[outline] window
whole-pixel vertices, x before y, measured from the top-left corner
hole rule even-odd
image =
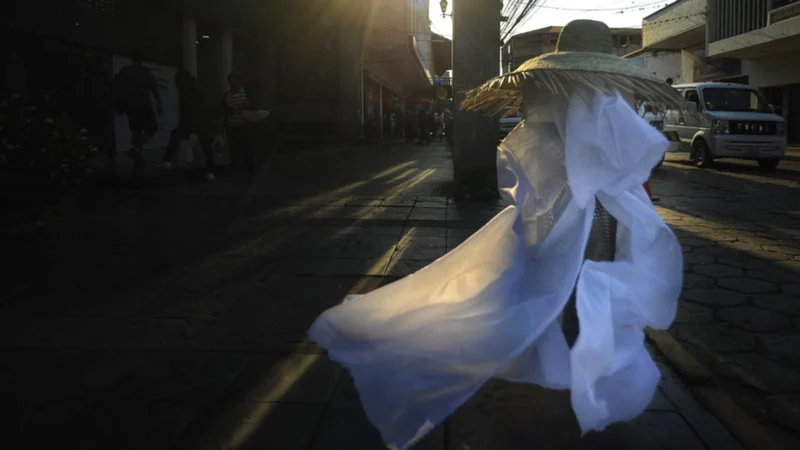
[[[722,87],[724,88],[709,88],[703,89],[703,95],[705,102],[705,107],[710,111],[725,111],[756,112],[771,113],[771,109],[761,93],[754,89],[730,88]]]
[[[694,90],[688,90],[687,92],[686,90],[685,98],[687,102],[695,103],[693,104],[697,105],[697,108],[700,109],[700,100],[699,96],[698,91]]]

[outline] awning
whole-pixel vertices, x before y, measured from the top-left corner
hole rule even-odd
[[[384,48],[371,48],[365,56],[364,63],[365,70],[372,74],[373,78],[404,96],[416,90],[429,89],[433,86],[433,78],[428,68],[423,64],[415,38],[409,35],[405,44],[396,46],[390,49]]]
[[[383,0],[379,2],[372,2],[370,17],[365,35],[364,67],[373,77],[403,96],[410,94],[413,90],[431,88],[434,80],[423,62],[417,41],[412,33],[409,17],[410,5],[404,0]]]
[[[661,50],[680,50],[689,48],[705,41],[706,37],[706,25],[703,23],[693,27],[652,43],[640,49],[625,55],[624,58],[634,58],[643,54]]]
[[[741,59],[751,59],[778,53],[793,51],[800,48],[800,15],[776,23],[760,29],[711,43],[707,46],[709,56]]]

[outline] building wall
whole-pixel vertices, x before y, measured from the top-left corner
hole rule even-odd
[[[430,26],[429,10],[430,0],[409,0],[409,5],[411,6],[410,23],[409,29],[417,41],[422,62],[433,74],[434,63],[432,41],[432,34]]]
[[[704,23],[706,19],[705,14],[707,5],[706,0],[680,0],[667,7],[643,19],[642,24],[643,33],[642,34],[643,45],[648,46],[696,27]]]
[[[675,84],[684,83],[684,79],[682,69],[682,55],[680,51],[659,51],[650,53],[631,59],[640,64],[660,79],[665,80],[668,78],[672,78]]]
[[[514,36],[504,45],[502,52],[502,66],[504,72],[513,71],[526,61],[539,55],[555,51],[561,27],[551,27],[541,31],[536,31]],[[612,52],[619,57],[642,48],[641,29],[612,29]]]
[[[12,0],[14,4],[11,15],[3,19],[14,29],[32,34],[112,53],[127,54],[134,48],[140,49],[150,60],[172,65],[181,64],[181,14],[180,10],[162,2],[150,0],[116,0],[96,1],[80,0],[67,2],[59,0]]]
[[[552,32],[547,31],[538,33],[534,32],[512,37],[507,46],[509,49],[507,65],[508,71],[513,71],[526,61],[537,56],[554,51],[558,40],[558,31]]]
[[[792,53],[787,53],[756,59],[742,61],[742,72],[749,77],[749,83],[753,86],[760,88],[765,87],[776,86],[800,83],[800,50]]]

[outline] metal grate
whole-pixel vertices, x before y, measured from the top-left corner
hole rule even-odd
[[[595,199],[596,203],[595,212],[584,258],[588,260],[599,261],[613,261],[615,257],[617,222],[615,218],[602,206],[599,200]],[[562,318],[562,328],[565,334],[568,344],[572,347],[579,333],[579,323],[577,315],[575,293],[574,290],[565,308]]]

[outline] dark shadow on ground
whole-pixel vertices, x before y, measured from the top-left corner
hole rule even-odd
[[[178,193],[164,188],[126,191],[103,204],[42,230],[18,233],[3,240],[9,292],[2,303],[0,389],[4,414],[19,420],[8,424],[7,442],[25,442],[16,448],[38,448],[57,444],[59,448],[169,448],[192,437],[183,432],[217,402],[233,398],[248,377],[263,382],[259,374],[283,370],[283,360],[296,361],[321,352],[304,335],[310,323],[321,311],[340,302],[344,295],[376,288],[360,276],[373,270],[377,284],[387,280],[375,252],[392,254],[421,189],[412,184],[424,168],[418,154],[401,149],[389,157],[366,161],[362,154],[376,148],[364,148],[350,154],[333,156],[312,166],[297,163],[263,171],[256,182],[223,179],[218,185],[180,184]],[[299,255],[326,262],[299,276],[281,268]],[[366,218],[395,224],[378,232],[353,225]],[[332,375],[323,381],[338,383],[339,369],[316,369],[316,359],[304,369]],[[348,224],[325,225],[324,214],[350,219]],[[279,392],[273,400],[288,395],[289,386]],[[316,428],[321,416],[310,418]],[[285,408],[271,416],[282,417]],[[401,174],[400,169],[419,169]],[[280,375],[274,383],[285,383]]]

